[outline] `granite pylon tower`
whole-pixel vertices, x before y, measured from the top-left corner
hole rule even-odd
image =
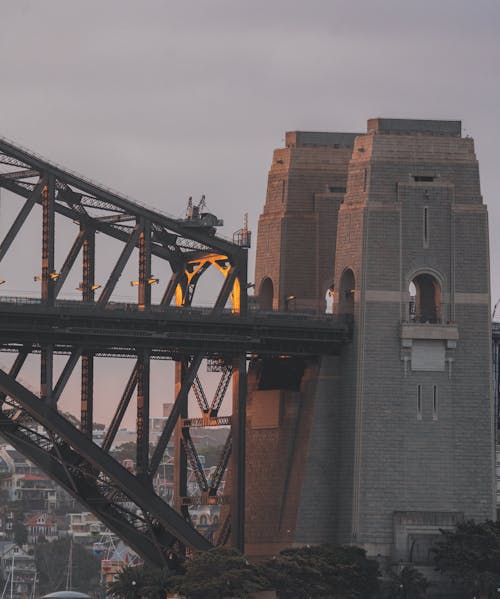
[[[491,334],[487,211],[480,192],[478,164],[472,139],[462,137],[460,121],[369,119],[367,134],[287,132],[285,148],[274,151],[265,207],[259,222],[255,284],[260,309],[294,310],[297,314],[330,310],[353,325],[353,338],[339,356],[299,362],[288,359],[257,362],[251,365],[247,433],[247,481],[246,550],[251,555],[271,555],[290,545],[323,542],[353,543],[365,547],[370,554],[411,561],[425,561],[433,534],[462,518],[492,519],[494,511],[494,426],[491,379]]]

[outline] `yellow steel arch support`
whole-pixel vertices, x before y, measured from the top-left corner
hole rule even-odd
[[[231,264],[227,255],[219,254],[208,254],[201,258],[188,262],[184,273],[186,278],[186,284],[184,288],[181,284],[177,285],[175,293],[176,305],[179,306],[185,305],[186,299],[186,293],[192,283],[212,264],[226,279],[231,269]],[[241,305],[241,288],[239,278],[236,276],[230,295],[230,299],[233,313],[239,313]]]

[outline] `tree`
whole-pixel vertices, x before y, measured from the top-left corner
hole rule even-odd
[[[137,458],[137,446],[135,441],[128,441],[118,446],[113,448],[110,453],[117,461],[122,462],[127,459],[135,462]],[[150,456],[156,447],[150,442],[149,447]]]
[[[65,589],[68,571],[71,566],[72,588],[77,589],[90,590],[99,588],[100,570],[100,563],[99,559],[82,546],[74,542],[70,552],[71,539],[67,537],[47,543],[40,543],[35,545],[35,562],[39,576],[41,593]],[[71,565],[69,563],[69,556],[72,555]]]
[[[280,599],[306,599],[310,597],[321,598],[331,597],[352,599],[357,598],[367,599],[375,596],[378,591],[378,581],[379,571],[377,562],[366,557],[365,551],[357,547],[339,546],[325,544],[317,546],[288,549],[281,552],[278,556],[262,564],[263,571]]]
[[[167,593],[174,590],[178,582],[177,578],[174,573],[168,568],[157,568],[147,565],[142,566],[128,566],[123,568],[118,574],[115,580],[108,586],[107,591],[110,596],[122,599],[137,599],[143,597],[150,599],[164,599]]]
[[[262,575],[257,567],[251,564],[237,550],[221,547],[196,554],[186,565],[186,573],[179,581],[178,590],[192,599],[221,599],[225,597],[247,597],[256,592],[270,587],[268,580]]]
[[[421,599],[425,598],[429,583],[423,574],[416,569],[410,566],[405,566],[399,571],[392,570],[389,574],[390,582],[385,595],[386,599]]]
[[[107,591],[110,596],[122,599],[139,599],[142,595],[144,591],[145,581],[145,574],[143,566],[126,566],[117,575],[115,581],[108,586]]]
[[[453,531],[441,530],[441,536],[434,544],[431,550],[434,562],[438,570],[450,576],[453,581],[459,582],[461,589],[468,595],[477,594],[481,597],[487,597],[500,586],[500,522],[487,521],[478,523],[471,520],[458,523]]]

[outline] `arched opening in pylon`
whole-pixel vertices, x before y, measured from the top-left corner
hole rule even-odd
[[[409,290],[410,294],[410,304],[409,311],[411,320],[422,323],[438,323],[441,319],[441,286],[438,280],[432,275],[428,273],[422,273],[413,278],[410,284]]]
[[[260,286],[258,297],[259,306],[261,310],[273,310],[274,292],[274,288],[272,280],[267,276],[262,282]]]
[[[342,275],[340,282],[338,294],[338,315],[345,315],[354,316],[354,307],[356,288],[354,272],[350,269],[346,269]]]

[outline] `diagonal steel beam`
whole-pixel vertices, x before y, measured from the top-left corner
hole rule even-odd
[[[141,231],[141,228],[138,224],[133,230],[115,265],[103,290],[99,297],[97,304],[101,306],[105,305],[109,300],[113,292],[127,262],[131,254],[138,242]]]
[[[75,262],[77,257],[81,250],[85,237],[85,230],[80,230],[60,270],[59,275],[56,281],[55,286],[55,292],[56,298],[59,293],[65,282],[69,273]]]
[[[185,280],[185,276],[184,267],[182,268],[184,269],[173,272],[170,279],[166,289],[160,302],[160,305],[165,306],[170,305],[175,295],[176,291],[178,285],[182,283],[183,279]]]
[[[188,428],[183,428],[182,433],[182,442],[188,459],[198,484],[200,491],[203,493],[209,490],[208,482],[202,465],[195,445],[192,439],[190,432]]]
[[[224,283],[215,302],[214,309],[215,312],[219,312],[223,310],[229,297],[234,285],[236,279],[238,274],[238,271],[236,267],[232,266],[229,271],[224,281]]]
[[[129,378],[126,386],[105,437],[102,446],[105,451],[109,451],[113,443],[127,409],[136,387],[137,383],[138,365],[138,361],[137,361]]]
[[[77,209],[82,207],[78,205],[71,207],[58,201],[55,204],[55,211],[59,214],[74,221],[79,222],[84,225],[90,224],[96,230],[122,242],[126,243],[129,238],[129,233],[122,228],[105,221],[100,221],[99,217],[93,217],[82,211]],[[14,181],[6,179],[0,173],[0,186],[24,198],[29,198],[33,190],[24,186],[18,184]],[[175,260],[175,270],[179,266],[180,261],[176,255],[176,252],[160,243],[153,243],[151,250],[152,254],[168,261]],[[197,255],[204,255],[213,253],[213,248],[205,250],[197,250]],[[35,203],[41,204],[41,199],[37,197]],[[185,254],[178,248],[178,253]]]
[[[183,403],[186,399],[201,364],[203,356],[202,353],[194,356],[188,368],[185,376],[182,381],[182,383],[169,416],[158,441],[150,461],[149,470],[150,477],[153,478],[161,462],[163,456],[181,413]]]
[[[0,429],[11,445],[31,461],[36,464],[77,500],[93,513],[111,530],[121,537],[140,555],[159,567],[164,564],[158,551],[158,542],[154,543],[140,530],[135,527],[113,506],[88,477],[76,476],[71,476],[65,463],[59,451],[55,451],[55,456],[38,446],[23,430],[6,421],[4,417],[0,416]],[[163,536],[164,546],[169,546],[174,539]],[[71,461],[75,461],[75,455]]]
[[[11,367],[9,372],[9,376],[15,379],[18,375],[28,356],[30,352],[29,348],[22,348],[18,353]],[[0,393],[0,406],[6,398],[6,393]]]
[[[71,446],[72,450],[83,457],[96,471],[105,473],[120,491],[138,505],[149,505],[150,513],[163,525],[165,529],[182,543],[189,547],[200,550],[210,549],[211,545],[203,536],[189,526],[182,516],[169,506],[148,487],[77,429],[51,406],[42,401],[29,390],[14,380],[0,368],[0,392],[4,392],[16,400],[29,415],[48,430],[54,432]]]
[[[76,365],[77,364],[82,352],[82,347],[75,349],[71,354],[66,363],[52,392],[50,398],[53,405],[56,405]]]
[[[49,173],[65,183],[112,205],[138,218],[145,218],[169,229],[186,238],[216,249],[221,252],[233,256],[240,255],[244,250],[240,247],[222,238],[216,236],[205,230],[192,227],[186,227],[184,222],[157,213],[153,210],[145,207],[103,187],[67,171],[58,166],[31,153],[5,140],[0,138],[0,150],[9,156],[21,161],[28,166],[34,169]]]
[[[232,365],[225,365],[222,370],[221,377],[218,384],[217,388],[210,406],[209,412],[211,417],[217,417],[219,410],[228,388],[231,380],[232,374]]]
[[[36,170],[30,169],[24,169],[24,170],[5,173],[4,172],[2,176],[7,179],[12,179],[16,180],[21,179],[38,177],[40,171]]]
[[[45,177],[36,185],[32,192],[27,194],[27,199],[0,245],[0,261],[2,260],[16,236],[19,231],[26,220],[36,202],[36,198],[40,195],[46,181]]]
[[[215,496],[222,481],[223,476],[227,468],[232,449],[232,435],[230,430],[228,435],[222,452],[218,463],[210,479],[209,484],[209,493],[211,496]]]

